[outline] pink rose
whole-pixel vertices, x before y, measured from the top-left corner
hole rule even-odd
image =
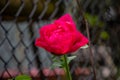
[[[40,34],[40,38],[37,38],[35,44],[35,45],[43,48],[55,55],[62,55],[67,54],[71,52],[73,52],[80,48],[82,46],[86,45],[88,43],[88,39],[79,32],[76,28],[76,26],[73,20],[72,21],[72,17],[68,14],[66,14],[60,18],[57,20],[56,20],[51,24],[46,25],[41,28],[40,28],[39,32]]]

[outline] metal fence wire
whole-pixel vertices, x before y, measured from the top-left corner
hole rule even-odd
[[[5,80],[13,78],[18,75],[21,74],[26,74],[31,76],[33,80],[65,80],[65,74],[63,70],[59,68],[55,68],[51,70],[50,67],[52,65],[51,54],[43,49],[39,48],[34,45],[35,39],[35,38],[39,36],[38,31],[41,26],[45,24],[47,24],[51,22],[55,19],[66,13],[70,13],[74,19],[76,23],[78,29],[85,35],[89,37],[90,37],[91,43],[90,50],[91,48],[92,54],[94,56],[91,57],[89,49],[79,50],[73,54],[77,55],[77,58],[73,60],[70,64],[70,69],[72,76],[73,80],[94,80],[94,77],[96,74],[97,80],[119,80],[120,78],[119,76],[120,72],[119,73],[120,67],[120,59],[119,61],[120,55],[120,21],[120,7],[119,3],[120,1],[116,0],[112,1],[113,0],[0,0],[0,80]],[[86,26],[87,22],[89,25],[86,30]],[[92,59],[92,63],[94,64],[91,64],[91,58]],[[88,30],[87,32],[88,28],[89,26],[89,32]],[[94,70],[95,68],[95,72],[94,74]]]

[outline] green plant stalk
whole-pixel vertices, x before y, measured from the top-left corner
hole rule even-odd
[[[65,63],[65,69],[67,77],[67,80],[72,80],[72,79],[69,68],[67,61],[67,56],[66,55],[62,56],[64,57],[64,63],[65,61],[64,65]]]

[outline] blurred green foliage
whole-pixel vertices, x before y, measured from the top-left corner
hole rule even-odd
[[[16,77],[15,80],[33,80],[27,75],[20,75]]]
[[[95,38],[99,38],[103,40],[108,40],[109,38],[110,37],[108,32],[104,30],[103,29],[105,25],[105,21],[104,23],[103,21],[99,19],[99,16],[94,14],[95,15],[93,15],[89,13],[85,13],[85,15],[84,15],[88,22],[90,26],[90,28],[98,30],[94,32],[94,34],[98,34],[99,35],[96,35],[100,37],[95,37]],[[100,39],[96,39],[98,40]]]
[[[106,31],[102,31],[100,35],[100,37],[104,40],[108,40],[109,39],[109,35]]]
[[[17,76],[13,79],[8,79],[11,80],[32,80],[30,76],[26,75],[21,75]]]
[[[95,27],[95,26],[99,27],[103,27],[105,25],[104,22],[103,22],[99,19],[98,15],[94,15],[87,13],[85,13],[85,17],[90,25],[91,27]]]

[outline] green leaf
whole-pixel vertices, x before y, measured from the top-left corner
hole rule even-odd
[[[63,68],[65,68],[65,64],[64,57],[63,56],[59,57],[55,57],[55,55],[52,59],[53,63],[50,68],[52,69],[56,67]],[[75,58],[77,57],[75,56],[69,56],[71,57],[67,57],[67,64],[68,64]]]
[[[55,62],[51,65],[50,69],[54,69],[56,67],[62,67],[61,63]]]
[[[33,80],[29,77],[31,76],[25,75],[20,75],[16,77],[15,80]]]
[[[88,47],[90,46],[86,45],[81,47],[83,49],[89,48]]]
[[[56,67],[62,67],[62,62],[59,57],[55,56],[53,56],[52,59],[53,63],[50,68],[51,69],[55,68]]]
[[[72,60],[76,58],[76,56],[69,56],[71,57],[67,57],[67,63],[69,64]]]

